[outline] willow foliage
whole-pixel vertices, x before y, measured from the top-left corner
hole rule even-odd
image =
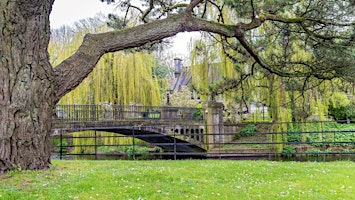
[[[107,103],[125,105],[131,104],[154,105],[161,105],[160,87],[159,83],[164,83],[164,80],[159,80],[155,77],[153,77],[152,70],[158,63],[156,59],[151,54],[139,52],[129,52],[122,51],[114,53],[108,53],[101,58],[93,72],[83,81],[79,87],[69,93],[61,99],[60,104],[94,104]],[[83,28],[76,31],[70,41],[65,41],[54,38],[49,46],[49,52],[54,66],[58,64],[65,59],[75,51],[81,43],[81,37],[89,31]],[[94,31],[99,32],[107,30],[105,27],[95,27]]]
[[[241,48],[239,43],[232,39],[209,34],[196,41],[192,52],[192,64],[191,68],[193,88],[208,98],[213,98],[223,101],[227,110],[233,110],[238,113],[245,113],[250,105],[267,106],[268,113],[267,117],[273,124],[271,132],[284,133],[294,130],[292,123],[287,124],[283,122],[302,122],[302,130],[307,132],[312,124],[303,122],[318,120],[320,121],[329,120],[328,112],[329,104],[335,107],[345,106],[350,103],[349,96],[354,95],[354,84],[337,78],[327,79],[320,79],[318,74],[306,76],[278,76],[262,68]],[[261,55],[268,59],[268,64],[274,68],[278,68],[281,71],[304,74],[311,73],[305,66],[322,65],[318,54],[307,46],[302,34],[290,31],[295,29],[294,25],[283,25],[275,21],[274,23],[265,23],[247,35],[251,47]],[[242,23],[244,16],[252,13],[243,13],[239,10],[233,10],[223,9],[223,21],[228,24],[229,20],[235,20],[237,15]],[[274,142],[282,142],[288,139],[280,134],[272,134],[268,139]],[[255,110],[250,116],[249,120],[255,122],[263,119],[260,115],[265,114]],[[234,4],[236,9],[244,3],[249,5],[250,1],[237,1],[241,4]],[[285,16],[295,16],[291,9],[284,12]],[[283,145],[275,145],[275,151],[279,152],[283,150]],[[317,123],[318,130],[323,131],[322,123]],[[301,138],[305,142],[308,136],[304,134]],[[324,137],[319,134],[319,141]],[[323,75],[329,72],[320,71]],[[349,92],[344,94],[344,89]],[[213,18],[217,16],[206,16]],[[227,2],[231,4],[232,0]]]
[[[153,76],[152,70],[158,65],[157,60],[151,54],[140,52],[136,52],[120,51],[122,52],[110,53],[103,56],[97,64],[97,66],[94,70],[77,88],[66,95],[60,100],[59,104],[115,104],[126,105],[130,104],[153,105],[161,105],[161,90],[160,85],[164,85],[167,81],[162,77]],[[62,61],[74,53],[81,43],[82,36],[89,31],[94,32],[102,32],[108,30],[103,26],[83,23],[78,25],[74,34],[70,34],[70,28],[64,26],[59,30],[54,30],[56,37],[52,39],[48,50],[51,56],[51,61],[54,67]],[[132,144],[132,138],[113,138],[114,133],[108,133],[89,131],[82,133],[74,133],[75,136],[84,135],[87,137],[92,137],[101,135],[106,136],[101,142],[112,145],[119,144]],[[95,148],[91,146],[96,141],[92,138],[85,140],[74,138],[72,142],[76,145],[85,145],[82,147],[76,147],[73,153],[93,153]]]

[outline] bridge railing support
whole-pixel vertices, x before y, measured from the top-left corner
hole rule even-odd
[[[224,139],[224,132],[223,111],[223,104],[218,102],[216,102],[210,101],[212,102],[208,102],[206,121],[207,122],[206,126],[207,134],[207,140],[209,140],[205,143],[208,144],[208,149],[214,148],[219,146],[217,145],[223,143]]]

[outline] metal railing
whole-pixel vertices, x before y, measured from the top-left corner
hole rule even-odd
[[[66,121],[64,122],[81,121],[90,121],[131,120],[193,120],[202,121],[204,117],[202,112],[195,108],[180,107],[158,106],[121,105],[102,104],[104,105],[57,105],[54,111],[54,114],[52,120],[55,122]]]
[[[175,132],[171,137],[176,139],[164,142],[147,143],[140,140],[134,139],[134,127],[132,126],[133,135],[108,134],[95,131],[87,135],[82,133],[72,134],[60,134],[52,139],[57,141],[54,143],[53,150],[54,155],[59,159],[169,159],[192,158],[234,159],[258,159],[281,160],[305,160],[324,161],[344,159],[355,161],[355,130],[312,131],[304,132],[264,132],[244,133],[244,135],[235,137],[237,133],[231,132],[220,134],[208,134],[205,132]],[[201,140],[202,137],[206,152],[200,151],[191,152],[187,151],[180,151],[177,149],[187,149],[180,147],[185,147],[193,145],[195,140]],[[139,134],[140,139],[153,136],[149,134]],[[127,143],[117,142],[111,142],[116,140],[120,140],[131,141]],[[154,135],[155,138],[166,137],[163,135]],[[189,138],[190,143],[183,139]],[[161,148],[162,146],[169,147],[168,149]],[[108,144],[106,141],[112,141]]]

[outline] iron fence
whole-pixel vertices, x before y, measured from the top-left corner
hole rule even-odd
[[[121,134],[107,133],[97,131],[74,133],[76,134],[60,133],[52,138],[53,144],[53,158],[62,159],[177,159],[190,158],[237,159],[260,159],[283,160],[316,160],[320,161],[345,159],[355,161],[355,130],[326,130],[282,132],[271,132],[263,131],[249,132],[231,131],[220,134],[209,134],[205,131],[176,131],[179,129],[171,129],[170,140],[158,141],[168,135],[164,134],[144,134],[135,135],[136,126],[131,126],[132,133],[124,135]],[[157,138],[156,142],[147,143],[141,140],[152,137]],[[198,146],[206,151],[197,150],[190,147],[194,145]],[[183,151],[180,149],[193,149],[190,151]]]

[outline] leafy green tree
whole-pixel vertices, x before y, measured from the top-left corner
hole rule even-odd
[[[48,47],[50,36],[50,25],[49,18],[54,0],[2,0],[0,6],[0,85],[0,173],[16,168],[27,169],[42,169],[50,167],[50,142],[51,120],[54,106],[66,94],[77,87],[94,69],[98,61],[104,54],[141,46],[148,43],[170,37],[180,32],[203,31],[221,35],[226,38],[234,41],[236,49],[255,60],[255,65],[279,76],[300,77],[316,77],[322,79],[331,79],[337,77],[343,77],[347,80],[354,81],[354,56],[350,54],[354,46],[354,2],[349,0],[330,1],[326,0],[289,0],[267,1],[241,0],[217,1],[207,0],[175,1],[145,0],[143,4],[133,5],[137,1],[123,0],[118,2],[121,8],[125,11],[135,10],[140,16],[140,23],[130,28],[94,34],[88,34],[84,37],[81,45],[72,55],[54,67],[50,62]],[[312,53],[313,59],[309,61],[298,60],[291,62],[289,66],[285,66],[275,58],[274,62],[269,61],[276,56],[270,58],[263,55],[262,47],[270,44],[261,43],[256,45],[251,34],[260,28],[264,28],[266,34],[270,34],[287,44],[286,35],[290,33],[290,39],[294,38],[302,41],[303,48]],[[224,12],[230,9],[235,12],[234,19],[224,23]],[[207,15],[212,12],[219,14]],[[111,3],[115,1],[111,0],[106,2]]]
[[[331,106],[329,108],[329,115],[333,117],[337,120],[354,120],[355,118],[355,103],[352,103],[346,106],[335,107]]]
[[[329,109],[328,107],[329,115],[332,117],[336,120],[355,120],[355,102],[351,101],[350,100],[345,93],[337,93],[332,96],[329,101]]]

